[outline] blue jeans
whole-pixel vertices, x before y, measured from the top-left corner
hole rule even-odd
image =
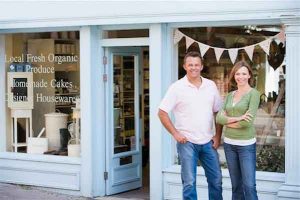
[[[231,180],[232,188],[232,200],[258,200],[257,194],[256,187],[256,144],[244,146],[233,145],[224,143],[224,149]]]
[[[217,152],[212,146],[212,142],[202,145],[195,144],[188,142],[184,144],[177,143],[177,149],[181,163],[181,176],[183,187],[183,200],[197,200],[196,181],[197,162],[200,161],[204,169],[208,184],[208,190],[209,200],[222,200],[222,176]]]

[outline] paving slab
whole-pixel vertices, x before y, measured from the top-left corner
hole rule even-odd
[[[0,200],[126,200],[144,200],[144,198],[132,198],[127,195],[123,197],[117,197],[111,196],[105,197],[89,198],[70,195],[49,191],[35,187],[31,186],[23,185],[12,184],[0,183]]]

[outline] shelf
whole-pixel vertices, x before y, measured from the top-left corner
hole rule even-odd
[[[56,44],[71,44],[78,41],[78,39],[70,39],[56,38],[58,39],[54,39]]]
[[[124,115],[124,119],[125,117],[130,118],[134,117],[134,115]]]
[[[18,144],[13,143],[12,146],[21,147],[26,147],[27,145],[27,143],[16,143]]]
[[[68,107],[72,108],[70,107],[75,107],[75,104],[71,104],[73,105],[55,105],[56,108],[70,108]]]
[[[134,101],[126,101],[124,102],[122,103],[124,104],[134,104]]]
[[[125,93],[126,92],[134,92],[134,90],[124,90],[123,92]]]
[[[54,95],[59,96],[72,95],[78,95],[81,93],[57,93]]]
[[[56,53],[53,55],[58,56],[79,56],[75,53]],[[70,62],[68,62],[64,61],[64,63],[70,63]],[[72,63],[73,63],[72,61],[71,64]],[[56,63],[57,63],[57,62],[56,61]]]

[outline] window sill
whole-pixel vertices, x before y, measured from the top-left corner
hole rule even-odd
[[[258,171],[256,173],[256,180],[273,181],[280,182],[284,182],[285,180],[285,173],[270,172]],[[163,170],[163,173],[180,174],[181,171],[180,166],[181,165],[173,165]],[[229,173],[228,169],[221,168],[223,178],[229,178]],[[202,167],[198,167],[197,170],[197,175],[205,175],[204,170]]]
[[[81,163],[81,158],[75,157],[60,156],[50,155],[44,155],[30,154],[24,153],[6,152],[0,152],[0,159],[18,160],[22,160],[39,162],[52,163],[71,164],[80,165]]]

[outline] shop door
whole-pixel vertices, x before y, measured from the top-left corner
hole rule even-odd
[[[106,172],[105,176],[106,180],[106,194],[109,195],[122,192],[133,189],[138,188],[142,186],[141,147],[140,137],[139,90],[139,84],[140,80],[139,73],[140,60],[141,56],[139,48],[127,47],[123,48],[108,48],[104,51],[107,58],[106,72],[107,71],[107,85],[106,89],[107,103],[106,120],[107,118],[106,139]]]

